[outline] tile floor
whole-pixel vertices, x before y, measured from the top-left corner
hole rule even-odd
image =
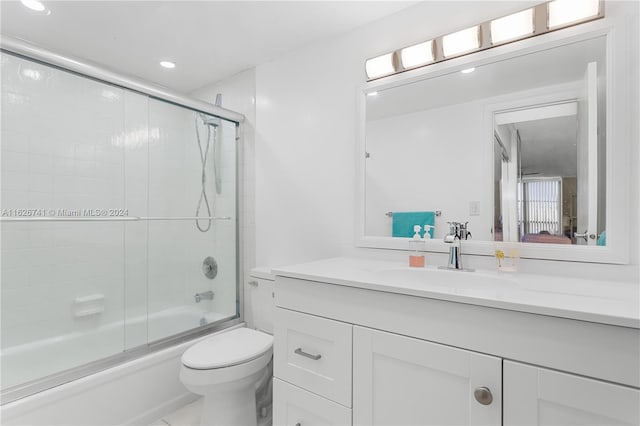
[[[198,426],[200,422],[200,414],[202,399],[201,398],[165,416],[149,425],[150,426]]]

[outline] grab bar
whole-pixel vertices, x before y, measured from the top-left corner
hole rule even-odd
[[[92,222],[125,221],[170,221],[193,220],[231,220],[231,216],[205,217],[186,216],[184,217],[149,217],[127,216],[115,216],[113,217],[0,217],[0,222],[73,222]]]

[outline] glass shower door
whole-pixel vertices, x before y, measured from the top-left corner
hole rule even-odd
[[[91,373],[128,358],[127,350],[140,354],[159,348],[158,341],[198,332],[200,328],[238,317],[237,160],[236,123],[9,54],[1,53],[2,105],[0,227],[1,362],[3,401],[15,399]]]
[[[236,240],[236,123],[152,99],[149,102],[149,216],[160,218],[148,222],[148,340],[153,341],[201,326],[236,316],[237,245]]]
[[[102,209],[121,209],[124,205],[124,148],[112,142],[127,129],[122,116],[125,104],[124,90],[2,52],[2,99],[1,172],[2,190],[0,200],[2,214],[1,231],[1,360],[3,389],[116,354],[124,351],[124,279],[122,266],[125,258],[124,224],[102,214]],[[101,217],[102,221],[76,221],[81,216]]]

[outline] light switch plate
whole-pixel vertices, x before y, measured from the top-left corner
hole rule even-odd
[[[479,216],[480,214],[480,202],[478,201],[470,201],[469,204],[469,215],[472,216]]]

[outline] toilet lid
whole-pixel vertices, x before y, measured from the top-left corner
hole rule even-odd
[[[239,328],[234,330],[216,335],[197,343],[185,351],[182,357],[182,363],[187,367],[195,369],[212,369],[226,367],[250,361],[264,354],[272,347],[273,339],[271,335],[247,328]]]

